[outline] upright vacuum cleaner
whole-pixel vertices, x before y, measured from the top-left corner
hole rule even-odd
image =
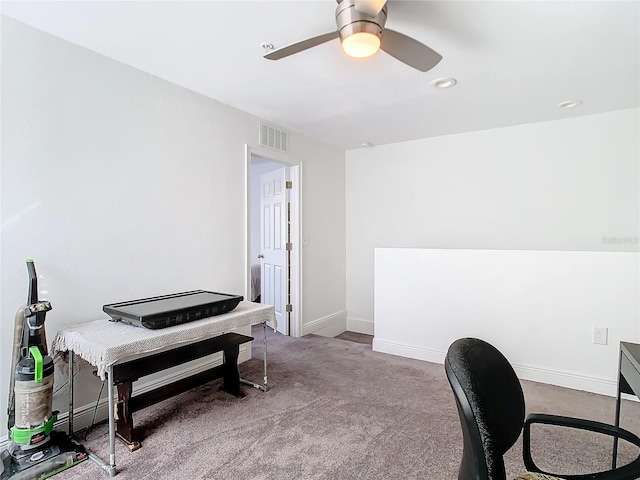
[[[2,464],[0,472],[0,480],[39,480],[47,478],[86,459],[87,453],[84,447],[71,440],[62,432],[53,430],[58,412],[52,411],[54,374],[54,362],[47,352],[46,334],[44,327],[46,313],[52,308],[49,301],[38,301],[37,278],[34,263],[30,258],[27,262],[29,282],[28,304],[17,311],[15,319],[8,411],[9,442],[7,450],[0,453]],[[69,372],[70,379],[73,372]]]

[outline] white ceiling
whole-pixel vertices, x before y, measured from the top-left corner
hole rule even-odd
[[[52,34],[265,119],[278,126],[345,149],[356,148],[366,141],[374,145],[636,107],[640,105],[640,1],[389,1],[387,27],[417,38],[445,57],[432,71],[421,73],[380,52],[370,59],[353,60],[342,53],[338,39],[278,61],[263,60],[261,43],[268,42],[277,48],[335,29],[335,0],[307,1],[234,1],[140,1],[2,2],[2,13]],[[459,83],[452,89],[436,90],[429,83],[439,77],[455,77]],[[572,109],[558,109],[558,102],[578,99],[583,105]]]

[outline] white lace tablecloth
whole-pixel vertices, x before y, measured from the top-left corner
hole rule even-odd
[[[108,367],[122,361],[174,348],[199,341],[241,327],[270,321],[275,328],[276,323],[274,306],[244,301],[240,303],[232,312],[162,329],[153,330],[135,326],[120,322],[111,322],[106,318],[68,327],[58,332],[53,340],[52,349],[53,353],[71,351],[96,367],[98,375],[104,380]]]

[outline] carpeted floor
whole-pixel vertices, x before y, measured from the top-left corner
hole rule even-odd
[[[337,335],[335,338],[343,340],[366,344],[368,345],[372,345],[373,339],[373,335],[369,335],[355,332],[346,331],[341,334]]]
[[[156,479],[295,480],[409,479],[456,480],[462,448],[462,438],[455,403],[442,365],[419,361],[373,352],[369,344],[315,336],[296,339],[270,333],[268,347],[270,391],[265,394],[245,386],[246,398],[238,399],[217,390],[221,381],[216,381],[134,414],[135,425],[142,437],[143,448],[131,454],[122,444],[115,444],[119,479]],[[529,411],[574,415],[609,422],[613,419],[615,398],[523,381]],[[549,457],[551,466],[575,470],[590,466],[605,469],[610,464],[611,445],[601,439],[592,440],[566,433],[553,440],[550,432],[539,432],[538,450]],[[107,474],[90,460],[56,476],[57,480],[78,480],[106,478]],[[99,425],[84,444],[102,458],[108,458],[107,426]],[[624,401],[622,426],[640,434],[640,403]],[[261,382],[261,345],[255,345],[253,359],[240,365],[241,376]],[[518,442],[506,455],[508,475],[513,476],[522,471],[521,446]]]

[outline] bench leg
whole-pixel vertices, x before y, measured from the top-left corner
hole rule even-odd
[[[141,446],[140,442],[134,441],[133,438],[133,417],[129,407],[129,403],[132,393],[132,382],[124,382],[117,385],[118,397],[118,402],[116,406],[116,411],[117,415],[116,422],[116,432],[117,436],[127,447],[130,451],[134,451],[140,448]]]
[[[219,388],[223,391],[240,398],[246,397],[240,386],[240,377],[237,365],[239,353],[239,344],[224,350],[223,375],[223,385]]]

